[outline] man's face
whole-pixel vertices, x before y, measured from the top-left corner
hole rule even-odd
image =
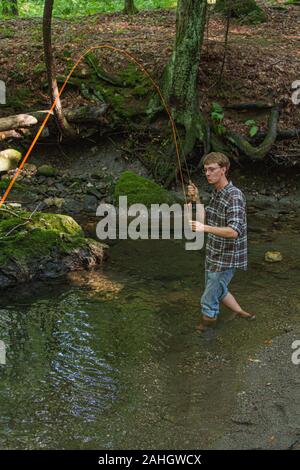
[[[211,164],[204,165],[203,173],[204,172],[205,173],[208,183],[213,184],[215,184],[219,182],[221,178],[225,175],[226,171],[226,167],[220,167],[219,164],[215,163],[211,163]]]

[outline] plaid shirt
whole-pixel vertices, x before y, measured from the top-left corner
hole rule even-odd
[[[209,271],[223,271],[232,268],[236,268],[247,269],[247,231],[246,202],[244,194],[230,182],[225,187],[220,190],[213,191],[209,205],[206,209],[206,224],[210,226],[225,227],[230,227],[238,232],[238,237],[234,239],[225,238],[209,233],[207,238],[206,251],[205,269]]]

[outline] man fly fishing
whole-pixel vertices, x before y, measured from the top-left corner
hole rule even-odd
[[[193,231],[202,231],[208,234],[206,246],[205,269],[205,288],[201,298],[202,322],[197,327],[197,331],[204,332],[208,327],[215,326],[219,313],[220,302],[234,312],[235,316],[252,320],[255,316],[243,310],[232,294],[228,291],[228,286],[237,268],[247,270],[247,233],[246,202],[244,194],[227,179],[230,162],[226,155],[218,152],[214,152],[205,156],[203,163],[204,170],[208,183],[215,186],[208,206],[205,211],[206,220],[204,224],[198,221],[191,220],[190,225]],[[196,202],[201,203],[197,187],[191,182],[188,187],[188,193]]]

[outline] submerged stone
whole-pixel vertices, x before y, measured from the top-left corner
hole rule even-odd
[[[265,261],[268,262],[272,263],[282,261],[283,258],[281,253],[278,251],[267,251],[265,254]]]

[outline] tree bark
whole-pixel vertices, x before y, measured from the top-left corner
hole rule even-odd
[[[3,15],[12,16],[18,16],[19,14],[18,9],[18,5],[17,0],[6,0],[4,1],[2,0],[2,11]]]
[[[198,101],[197,82],[200,59],[200,53],[203,42],[207,3],[207,0],[179,0],[177,9],[175,46],[170,60],[164,72],[162,82],[162,87],[164,95],[170,104],[181,110],[185,110],[189,113],[194,113],[198,108]]]
[[[134,3],[134,0],[125,0],[125,3],[124,10],[123,10],[125,14],[132,15],[138,13],[138,9],[136,7]]]
[[[47,75],[50,93],[51,103],[53,104],[55,100],[59,93],[56,77],[56,74],[54,62],[52,49],[51,30],[52,16],[53,6],[54,0],[45,0],[43,20],[43,36],[44,48],[45,62],[47,71]],[[76,136],[76,131],[68,122],[64,115],[61,103],[60,98],[59,98],[54,109],[55,116],[59,127],[63,136],[72,138]]]
[[[171,57],[163,73],[161,85],[162,92],[166,102],[168,103],[175,121],[183,126],[186,133],[183,148],[183,154],[186,155],[191,152],[197,139],[204,141],[207,127],[204,117],[199,110],[198,95],[198,76],[200,61],[200,54],[204,38],[207,4],[207,0],[179,0],[177,8],[176,27],[176,36],[174,49]],[[153,101],[150,105],[149,113],[151,114],[157,106],[157,102]]]

